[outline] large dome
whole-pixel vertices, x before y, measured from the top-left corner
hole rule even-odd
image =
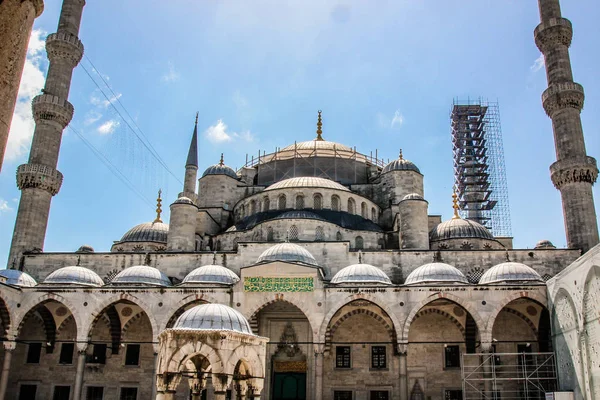
[[[257,262],[275,261],[292,262],[298,262],[315,266],[318,266],[318,264],[310,252],[298,245],[285,242],[287,243],[281,243],[271,247],[263,252],[258,258]]]
[[[313,219],[317,220],[326,221],[326,219],[315,213],[310,211],[300,210],[294,210],[290,211],[286,211],[273,219],[282,219],[286,220],[291,219]]]
[[[464,274],[454,267],[448,264],[437,262],[426,264],[417,268],[410,273],[405,282],[406,285],[419,284],[434,284],[438,283],[442,284],[453,283],[468,283],[468,281]]]
[[[309,141],[299,142],[285,147],[279,150],[280,152],[298,150],[331,150],[352,152],[353,150],[349,147],[345,145],[339,143],[323,140],[311,140]]]
[[[482,239],[495,240],[490,231],[482,225],[474,221],[460,218],[454,218],[441,223],[431,230],[429,235],[431,241],[435,241],[462,238],[477,238]]]
[[[110,283],[120,285],[118,284],[128,285],[132,284],[139,285],[171,286],[171,282],[167,276],[156,268],[143,265],[138,266],[134,266],[127,268],[120,272],[112,279]]]
[[[279,189],[298,188],[304,188],[308,187],[313,188],[320,188],[333,189],[345,191],[349,191],[349,189],[342,185],[329,179],[317,177],[297,177],[295,178],[291,178],[280,181],[269,186],[264,190],[267,191]]]
[[[11,269],[0,270],[0,276],[6,278],[6,284],[11,285],[25,287],[32,287],[37,285],[35,279],[25,272],[19,270]]]
[[[232,271],[220,265],[206,265],[195,269],[186,275],[182,283],[214,283],[232,285],[236,283],[241,279]]]
[[[247,334],[253,334],[249,324],[245,317],[237,311],[227,306],[219,304],[203,304],[192,308],[186,311],[178,318],[172,329],[189,330],[225,330],[234,331]]]
[[[331,281],[332,284],[353,283],[369,283],[390,284],[392,283],[388,276],[380,269],[372,265],[366,264],[354,264],[344,268],[334,275]]]
[[[506,262],[497,265],[491,268],[484,273],[478,284],[506,283],[517,283],[528,282],[543,283],[544,281],[538,273],[530,267],[524,264],[515,262]]]
[[[149,222],[140,224],[132,228],[124,234],[120,241],[121,242],[153,242],[166,243],[169,229],[169,225],[162,222]]]
[[[69,267],[64,267],[57,270],[48,275],[43,282],[45,284],[68,284],[97,287],[105,285],[104,284],[103,280],[92,270],[79,266],[67,266]]]

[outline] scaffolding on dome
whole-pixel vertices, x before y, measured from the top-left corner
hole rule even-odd
[[[459,198],[460,213],[461,217],[473,220],[485,226],[492,231],[493,235],[499,237],[508,237],[512,236],[509,204],[500,120],[498,103],[479,100],[462,101],[454,100],[451,115],[451,120],[454,166],[455,182]]]

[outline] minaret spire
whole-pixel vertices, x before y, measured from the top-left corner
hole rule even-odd
[[[321,141],[325,140],[322,138],[322,115],[321,117],[322,111],[320,110],[318,110],[318,116],[317,129],[316,133],[317,133],[316,141]]]
[[[63,178],[62,174],[56,169],[63,131],[73,118],[74,108],[68,101],[73,69],[77,66],[83,55],[84,48],[78,36],[85,0],[64,0],[59,20],[57,32],[49,35],[46,40],[46,46],[49,62],[45,85],[42,93],[34,98],[32,102],[33,115],[36,125],[34,133],[28,163],[17,167],[17,186],[21,191],[21,195],[9,257],[9,262],[16,258],[18,264],[24,252],[43,249],[52,197],[59,192]],[[74,394],[79,395],[81,388],[75,387]]]
[[[198,111],[196,114],[195,124],[192,137],[189,148],[186,166],[191,166],[198,167],[198,157],[197,144],[197,140],[198,132],[197,134],[198,118]]]
[[[184,184],[183,192],[178,197],[189,197],[194,203],[197,199],[196,190],[196,185],[198,165],[198,117],[199,113],[197,111],[195,119],[195,123],[191,141],[186,162]]]
[[[573,33],[571,21],[562,17],[559,0],[538,0],[541,22],[534,31],[536,45],[544,55],[548,84],[548,88],[542,95],[543,106],[548,116],[552,119],[557,161],[551,165],[550,170],[552,182],[561,193],[568,248],[580,248],[585,252],[599,242],[597,218],[593,198],[592,187],[597,179],[598,171],[595,159],[587,155],[586,151],[580,114],[584,103],[584,91],[581,85],[573,81],[569,52]]]

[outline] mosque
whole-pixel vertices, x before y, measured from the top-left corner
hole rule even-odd
[[[83,47],[77,36],[85,1],[64,0],[57,33],[49,35],[46,45],[50,63],[45,89],[32,103],[36,127],[29,162],[17,168],[17,182],[22,193],[7,270],[0,271],[1,399],[108,400],[174,399],[373,400],[544,399],[547,392],[566,392],[570,399],[597,399],[600,395],[600,245],[591,189],[598,175],[595,160],[586,154],[579,113],[583,104],[583,88],[572,80],[568,51],[572,35],[571,23],[562,17],[558,0],[539,0],[541,23],[535,30],[536,44],[545,55],[549,86],[541,100],[552,121],[557,139],[557,162],[551,166],[551,177],[563,199],[568,248],[560,249],[543,239],[529,249],[514,249],[511,237],[497,237],[480,223],[459,217],[456,193],[453,197],[454,216],[448,221],[430,213],[420,168],[402,155],[389,163],[361,153],[350,144],[328,142],[319,110],[315,136],[253,159],[237,171],[226,165],[223,154],[217,164],[199,167],[197,118],[193,128],[181,192],[170,204],[170,223],[162,222],[162,198],[159,192],[156,215],[114,239],[110,252],[97,252],[88,244],[68,253],[42,250],[50,205],[62,183],[62,174],[56,169],[61,134],[74,113],[68,100],[71,73],[82,57]]]

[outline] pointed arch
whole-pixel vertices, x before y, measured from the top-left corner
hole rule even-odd
[[[384,317],[370,310],[363,308],[357,308],[347,312],[336,319],[333,324],[328,324],[328,326],[325,337],[325,350],[329,351],[331,344],[331,339],[339,327],[343,323],[348,319],[354,316],[363,314],[372,318],[386,330],[392,344],[396,348],[398,343],[396,330],[388,323]],[[352,302],[346,304],[350,306]]]
[[[24,322],[27,315],[38,307],[46,303],[54,301],[61,304],[63,306],[72,314],[75,320],[76,329],[80,329],[85,325],[80,314],[76,311],[77,309],[74,304],[64,297],[54,293],[45,293],[35,297],[31,298],[21,306],[21,312],[15,315],[14,324],[14,332],[15,336],[19,335]]]
[[[522,291],[510,293],[499,302],[488,316],[487,324],[485,326],[485,332],[491,333],[493,329],[494,323],[500,311],[510,303],[515,300],[523,298],[526,298],[534,301],[547,308],[547,298],[545,292],[545,286],[543,295],[538,291]]]
[[[8,335],[12,328],[11,323],[11,318],[12,314],[10,309],[8,303],[0,292],[0,321],[2,325],[2,330],[0,333],[0,339],[7,339]]]
[[[232,375],[235,373],[235,369],[239,361],[245,362],[250,368],[250,375],[256,377],[260,377],[258,374],[262,375],[264,370],[261,358],[255,348],[241,344],[232,352],[225,364],[225,373]]]
[[[317,335],[317,323],[314,319],[313,314],[309,308],[305,305],[304,301],[297,299],[292,295],[290,296],[281,294],[277,294],[273,297],[268,295],[264,296],[262,300],[258,306],[246,312],[244,316],[247,318],[253,331],[258,328],[258,316],[261,310],[277,302],[286,302],[298,308],[306,317],[313,333],[313,337]]]

